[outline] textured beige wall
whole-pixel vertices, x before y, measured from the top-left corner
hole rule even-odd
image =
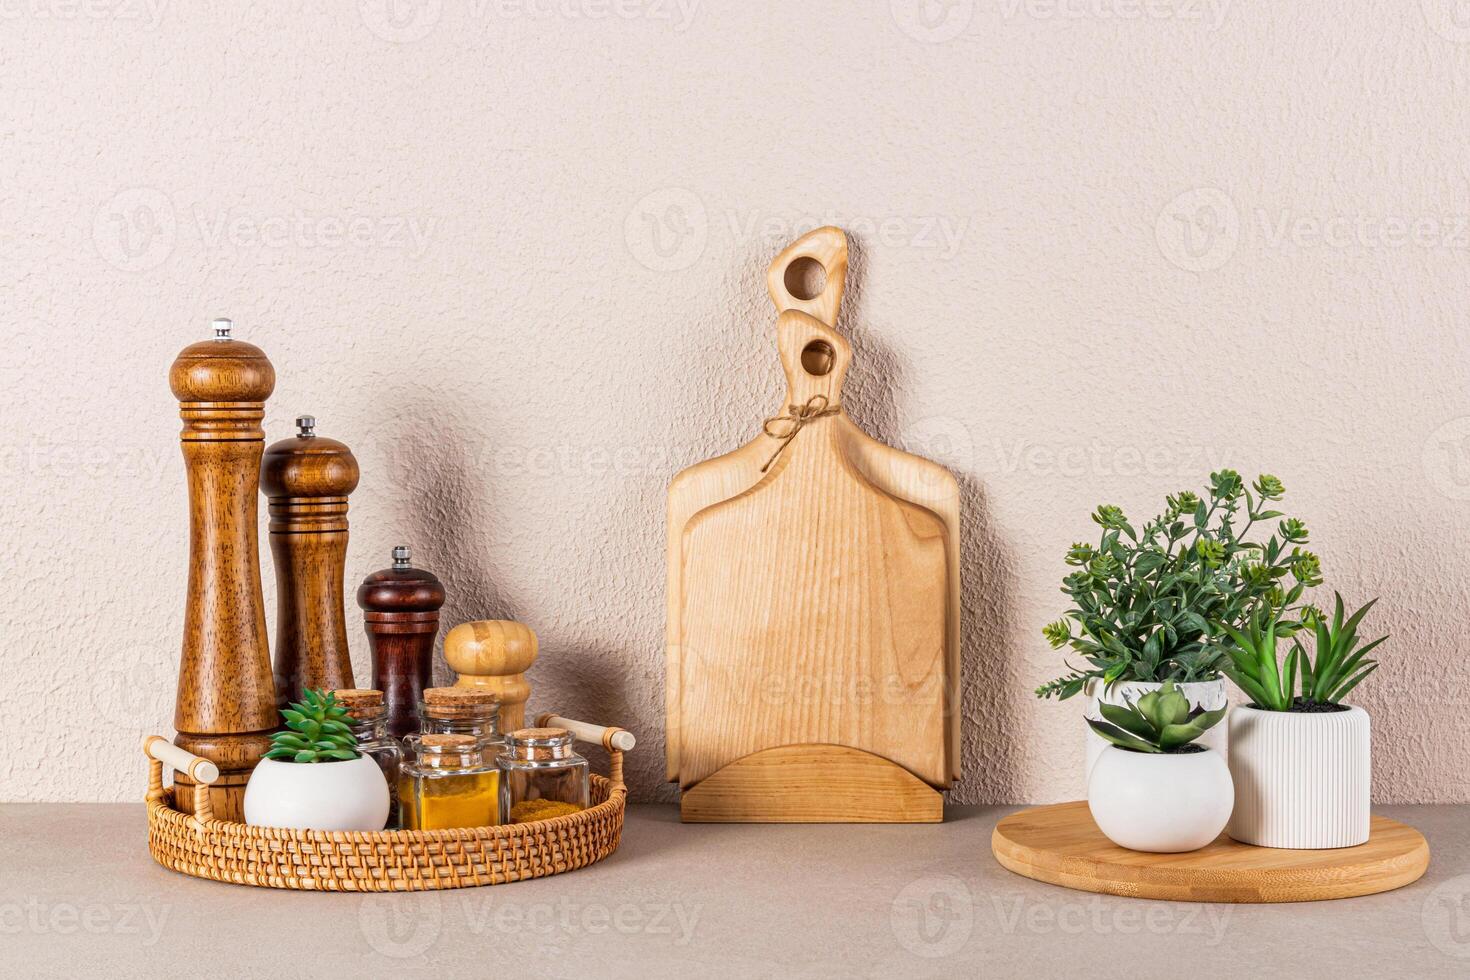
[[[901,0],[868,4],[621,0],[210,4],[137,0],[0,0],[0,291],[5,685],[0,686],[0,799],[137,799],[144,789],[139,735],[168,729],[184,592],[185,502],[167,365],[221,313],[278,366],[267,432],[280,439],[303,410],[357,450],[365,476],[353,502],[349,578],[358,580],[404,540],[449,584],[448,620],[514,616],[541,633],[536,703],[629,725],[643,737],[631,772],[640,797],[662,797],[663,488],[673,471],[748,439],[781,394],[763,267],[799,231],[830,220],[852,231],[856,256],[844,323],[858,350],[847,400],[857,421],[888,442],[947,461],[962,478],[966,515],[966,801],[1057,800],[1081,794],[1080,704],[1037,704],[1027,692],[1058,666],[1036,630],[1060,610],[1061,553],[1103,500],[1140,515],[1221,464],[1282,477],[1334,584],[1355,599],[1383,595],[1378,624],[1395,635],[1360,702],[1374,714],[1376,794],[1381,801],[1470,801],[1465,582],[1470,574],[1470,348],[1465,327],[1470,263],[1470,187],[1466,178],[1470,32],[1453,0],[1250,4],[1225,0]],[[354,662],[365,672],[367,650],[353,609]]]

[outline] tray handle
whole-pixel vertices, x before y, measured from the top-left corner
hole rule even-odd
[[[576,739],[601,745],[608,751],[610,760],[610,780],[616,789],[625,789],[623,773],[623,753],[632,750],[637,743],[634,734],[622,728],[602,726],[570,719],[551,713],[543,713],[537,717],[537,727],[557,727],[567,729]]]
[[[163,784],[163,768],[165,764],[193,779],[193,820],[200,828],[214,820],[209,788],[220,776],[219,769],[213,762],[192,754],[156,734],[144,739],[143,750],[150,760],[148,802],[161,802],[166,794]]]

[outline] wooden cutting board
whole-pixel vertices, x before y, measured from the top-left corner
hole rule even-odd
[[[841,410],[809,421],[763,473],[781,439],[763,434],[737,451],[683,471],[671,485],[669,506],[668,775],[687,788],[745,755],[784,745],[824,743],[855,748],[897,763],[937,788],[958,775],[958,639],[959,635],[958,490],[953,477],[939,465],[900,452],[868,438]],[[795,243],[773,262],[767,281],[779,311],[778,343],[789,386],[787,405],[839,406],[851,348],[830,326],[839,308],[846,267],[846,240],[839,230],[824,227]],[[827,270],[826,288],[808,300],[794,296],[786,283],[787,266],[809,256]],[[791,428],[788,422],[772,426],[779,436]]]

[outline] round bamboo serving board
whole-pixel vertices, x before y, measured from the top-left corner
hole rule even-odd
[[[1422,834],[1407,825],[1374,815],[1368,843],[1352,848],[1309,850],[1265,848],[1237,843],[1224,834],[1205,848],[1188,853],[1162,854],[1133,851],[1114,845],[1097,828],[1084,801],[1032,808],[1003,818],[992,833],[992,850],[998,862],[1008,870],[1032,879],[1084,891],[1147,899],[1229,903],[1274,903],[1348,898],[1393,890],[1418,880],[1427,870],[1430,849]]]

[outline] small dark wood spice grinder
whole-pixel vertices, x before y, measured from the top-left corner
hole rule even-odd
[[[187,346],[172,365],[169,378],[183,421],[181,444],[186,467],[190,516],[190,554],[184,631],[176,700],[175,744],[216,764],[221,774],[210,795],[215,814],[225,820],[242,821],[244,789],[255,764],[271,746],[269,734],[277,725],[258,554],[258,480],[264,442],[264,402],[274,390],[275,371],[259,348],[231,338],[232,322],[214,320],[215,339]],[[193,785],[186,773],[174,777],[181,787]]]
[[[357,591],[357,602],[364,611],[365,626],[372,653],[373,687],[383,692],[387,707],[389,731],[396,738],[418,730],[417,709],[423,690],[431,685],[433,647],[439,628],[439,611],[445,600],[445,591],[439,579],[429,571],[412,567],[409,548],[401,546],[393,548],[393,567],[369,574]]]
[[[303,415],[297,418],[298,435],[272,444],[265,452],[259,487],[269,500],[270,540],[277,580],[277,627],[274,677],[277,708],[300,699],[305,688],[327,690],[354,688],[344,613],[344,567],[349,534],[348,497],[358,485],[361,469],[349,448],[340,442],[315,435],[315,418]]]

